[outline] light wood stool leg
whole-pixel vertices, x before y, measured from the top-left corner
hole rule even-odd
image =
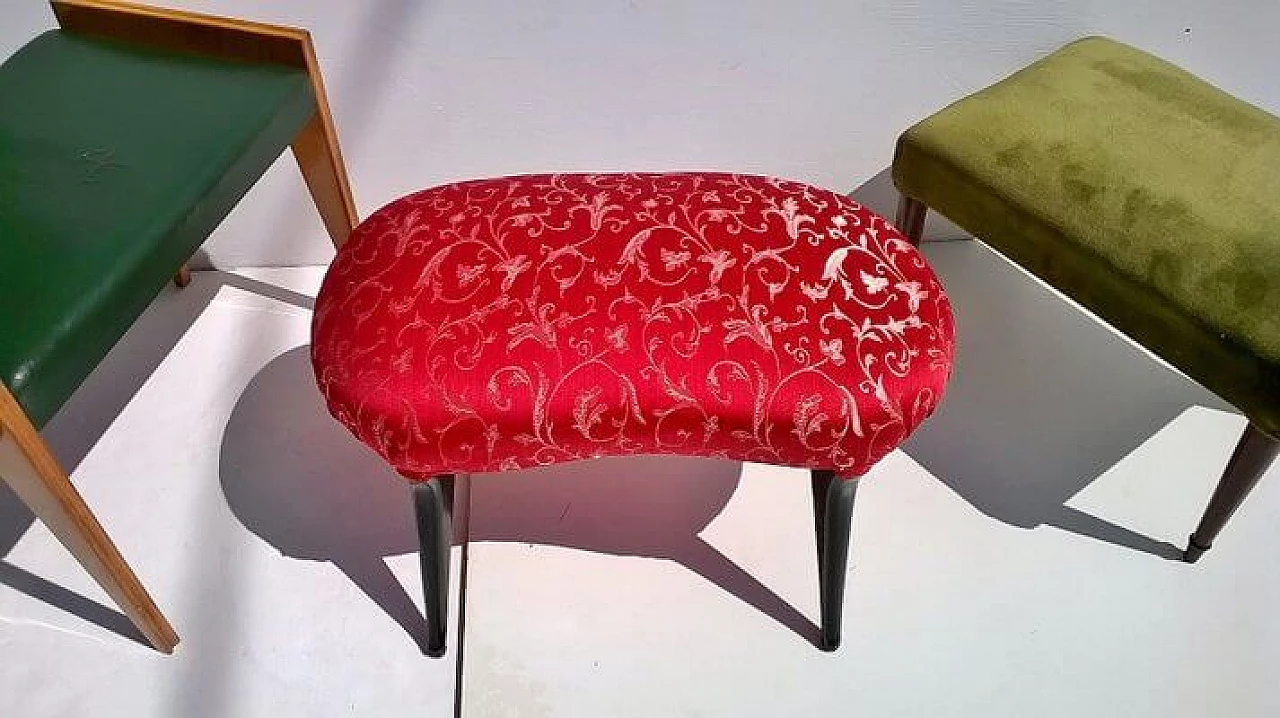
[[[42,440],[6,387],[0,384],[0,477],[49,529],[132,621],[156,649],[171,654],[178,641],[178,637]]]
[[[292,146],[293,153],[315,204],[335,247],[341,247],[357,223],[356,213],[346,183],[346,174],[335,140],[323,122],[328,113],[326,108],[317,111],[294,139]]]

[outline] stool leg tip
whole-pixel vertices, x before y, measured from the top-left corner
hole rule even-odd
[[[1182,557],[1185,562],[1190,563],[1194,563],[1211,547],[1207,546],[1202,546],[1198,544],[1193,536],[1188,540],[1188,545]]]

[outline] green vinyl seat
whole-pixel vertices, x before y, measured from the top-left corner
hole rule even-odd
[[[1119,42],[1097,37],[1076,41],[998,83],[957,102],[906,131],[899,140],[893,167],[894,181],[903,194],[923,202],[1069,296],[1240,409],[1263,433],[1280,436],[1280,118],[1235,98],[1171,64]]]
[[[59,29],[37,36],[0,65],[0,481],[47,527],[130,620],[138,638],[164,653],[172,653],[180,638],[44,441],[40,431],[170,280],[180,288],[192,281],[186,261],[285,149],[289,147],[331,241],[341,247],[358,219],[312,39],[305,29],[188,12],[118,0],[50,0]]]
[[[293,139],[315,111],[315,97],[306,70],[279,64],[249,63],[194,54],[181,54],[53,29],[32,40],[0,66],[0,308],[0,377],[38,429],[45,424],[192,254]]]

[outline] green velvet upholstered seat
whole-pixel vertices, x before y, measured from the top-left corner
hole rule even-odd
[[[938,211],[1097,314],[1245,412],[1258,429],[1280,435],[1280,119],[1227,94],[1164,61],[1106,38],[1089,38],[1071,44],[993,86],[957,102],[908,130],[899,141],[892,174],[899,190]]]
[[[166,52],[54,30],[35,38],[0,67],[0,376],[38,428],[49,419],[173,275],[290,142],[315,110],[313,94],[306,71],[278,65],[256,64]]]

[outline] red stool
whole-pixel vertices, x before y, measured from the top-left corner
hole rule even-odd
[[[936,407],[950,373],[955,337],[950,305],[937,278],[909,240],[882,218],[835,193],[795,182],[720,173],[526,175],[466,182],[421,191],[381,208],[354,231],[330,268],[315,304],[312,355],[316,377],[332,414],[414,484],[431,651],[443,652],[453,474],[511,470],[608,455],[677,453],[811,469],[818,543],[823,647],[837,648],[855,479],[901,443]]]

